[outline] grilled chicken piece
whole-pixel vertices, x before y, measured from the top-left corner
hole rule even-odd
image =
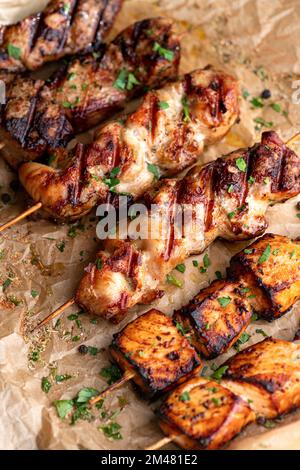
[[[244,400],[213,380],[208,380],[204,378],[193,378],[176,388],[164,401],[157,413],[159,418],[159,424],[164,433],[172,437],[172,441],[184,449],[195,450],[201,450],[205,449],[209,450],[218,449],[222,447],[241,432],[247,425],[255,420],[255,415],[248,404]]]
[[[265,215],[268,205],[284,201],[300,193],[300,158],[282,142],[275,132],[267,132],[262,134],[262,142],[249,149],[238,150],[203,167],[196,167],[181,180],[163,180],[148,199],[148,204],[157,204],[170,219],[170,229],[157,238],[147,239],[148,232],[143,240],[107,240],[103,250],[98,253],[97,257],[102,260],[103,266],[101,271],[91,264],[80,282],[76,295],[76,302],[90,313],[102,316],[116,322],[124,318],[129,308],[139,303],[148,303],[163,292],[167,274],[190,255],[204,251],[206,247],[218,237],[228,240],[241,240],[255,237],[261,234],[267,226]],[[197,218],[197,223],[192,222],[184,224],[185,237],[175,237],[176,221],[174,214],[182,204],[189,204],[194,208]],[[141,227],[148,227],[151,214],[150,210],[146,215],[136,219]],[[228,187],[234,189],[229,192]]]
[[[196,349],[207,358],[213,358],[221,354],[231,347],[238,339],[246,328],[251,320],[252,312],[247,293],[248,289],[246,285],[241,282],[230,282],[223,280],[218,280],[213,282],[210,286],[204,289],[186,306],[174,313],[174,319],[178,324],[182,325]]]
[[[241,397],[248,402],[258,417],[262,417],[268,419],[272,419],[287,413],[300,406],[300,345],[295,343],[271,338],[266,338],[265,340],[247,348],[230,359],[225,364],[228,368],[223,378],[222,385]]]
[[[153,309],[139,317],[127,325],[122,331],[115,335],[110,349],[112,357],[124,371],[133,371],[135,375],[132,379],[143,393],[150,397],[153,397],[172,388],[176,385],[191,376],[199,372],[202,366],[199,358],[195,350],[173,324],[172,319],[159,311]]]
[[[281,316],[289,310],[300,297],[300,240],[292,241],[287,237],[276,235],[268,234],[252,245],[249,250],[243,250],[232,258],[230,265],[230,275],[234,278],[246,283],[255,297],[251,298],[251,303],[254,309],[259,315],[267,320],[271,321]]]
[[[168,19],[156,18],[137,22],[120,33],[112,43],[100,47],[93,53],[83,55],[68,62],[57,71],[51,79],[46,82],[25,77],[20,77],[7,84],[6,105],[1,106],[0,121],[0,139],[5,145],[1,153],[11,166],[15,167],[27,160],[35,160],[47,152],[66,147],[67,143],[73,138],[74,134],[92,127],[123,106],[128,100],[141,93],[145,87],[156,87],[163,84],[168,79],[173,79],[177,76],[180,57],[180,43],[172,21]],[[168,50],[168,59],[152,50],[155,43]]]
[[[231,261],[228,280],[215,281],[208,287],[200,291],[189,303],[174,314],[175,321],[183,325],[196,349],[208,358],[213,358],[227,351],[239,338],[250,322],[253,311],[269,320],[273,320],[288,311],[300,297],[300,241],[292,241],[287,237],[271,234],[267,234],[234,256]],[[258,275],[253,279],[251,270]],[[229,280],[233,277],[233,281]]]
[[[67,169],[58,170],[36,163],[25,163],[20,167],[19,176],[24,187],[34,200],[42,202],[44,209],[55,218],[75,220],[87,213],[97,204],[104,203],[114,181],[113,190],[120,193],[129,193],[135,198],[140,195],[152,185],[156,178],[151,165],[156,165],[162,175],[172,175],[194,163],[202,153],[204,144],[215,142],[222,138],[234,123],[238,115],[238,88],[237,81],[227,73],[204,69],[187,74],[180,80],[155,91],[148,92],[138,109],[126,119],[125,124],[116,121],[109,123],[102,128],[92,144],[86,146],[78,145],[71,155],[72,162]],[[189,103],[189,114],[187,118],[186,103]],[[159,104],[168,102],[168,107]]]
[[[54,61],[67,55],[79,53],[101,43],[113,24],[122,4],[122,0],[52,0],[46,7],[43,12],[33,15],[14,25],[2,27],[0,42],[0,68],[9,71],[18,71],[26,69],[35,70],[47,62]]]

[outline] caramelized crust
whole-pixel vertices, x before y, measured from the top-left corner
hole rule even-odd
[[[177,75],[180,56],[180,43],[171,20],[163,18],[154,18],[135,23],[120,33],[112,43],[99,46],[96,52],[82,55],[67,62],[46,82],[22,76],[12,81],[10,73],[4,78],[7,83],[6,104],[1,107],[0,120],[0,139],[5,145],[1,153],[11,166],[15,167],[27,160],[34,160],[57,148],[65,148],[68,142],[74,137],[74,133],[86,130],[94,126],[117,110],[121,109],[126,102],[143,91],[145,87],[156,87],[163,84],[168,79],[174,79]],[[156,42],[170,51],[171,56],[170,61],[153,51],[153,46]],[[115,86],[119,78],[119,87]]]
[[[224,280],[215,281],[208,287],[204,289],[185,307],[174,313],[174,320],[183,326],[191,338],[192,343],[196,348],[200,352],[207,358],[213,358],[223,353],[231,347],[238,339],[250,322],[252,314],[252,310],[249,303],[246,285],[240,282],[231,283]]]
[[[127,325],[122,331],[115,335],[110,350],[113,358],[123,370],[132,370],[135,374],[133,380],[146,396],[153,397],[172,388],[177,384],[188,378],[191,374],[195,374],[200,371],[201,367],[200,360],[196,352],[185,337],[181,334],[173,324],[171,319],[167,316],[159,311],[152,309]]]
[[[233,278],[242,280],[251,286],[256,295],[251,301],[253,307],[259,315],[268,320],[271,321],[281,316],[289,310],[292,306],[300,297],[300,241],[293,241],[286,237],[277,235],[268,234],[253,245],[249,246],[251,252],[243,250],[232,258],[230,268],[230,274]]]
[[[290,342],[272,338],[268,338],[260,342],[247,348],[233,357],[225,364],[228,368],[222,382],[223,386],[233,391],[249,402],[251,407],[258,416],[265,418],[274,418],[283,415],[300,406],[300,345]]]
[[[218,237],[233,241],[256,237],[265,231],[267,225],[265,214],[269,205],[289,199],[300,193],[300,158],[286,146],[274,132],[267,132],[262,135],[262,142],[247,150],[236,151],[203,167],[196,167],[182,180],[163,180],[146,198],[148,205],[156,204],[170,217],[171,229],[151,239],[117,241],[107,240],[104,249],[96,256],[103,260],[103,268],[99,271],[95,265],[91,265],[82,279],[76,294],[76,301],[89,312],[116,321],[124,317],[128,309],[139,303],[147,303],[163,292],[166,276],[179,264],[192,254],[201,252]],[[190,204],[195,208],[197,223],[184,224],[185,237],[175,237],[176,222],[173,215],[177,207],[183,204]],[[149,227],[151,211],[139,219],[140,227]],[[245,165],[244,171],[238,169],[242,160]],[[231,184],[234,191],[227,192]]]
[[[300,295],[299,265],[300,261],[299,241],[292,241],[287,237],[270,234],[266,234],[236,255],[232,258],[229,273],[229,280],[214,281],[210,286],[200,291],[189,303],[174,314],[175,321],[183,325],[189,333],[192,342],[198,351],[208,358],[212,358],[225,352],[237,341],[250,322],[253,311],[270,321],[285,313],[298,299]],[[274,292],[278,295],[270,297],[269,291]],[[259,281],[255,278],[255,273],[259,274]],[[274,299],[271,305],[270,298]],[[251,270],[255,271],[253,277]]]
[[[26,163],[20,167],[19,175],[23,186],[34,200],[42,202],[44,209],[55,218],[72,220],[81,217],[92,209],[95,205],[106,202],[109,191],[106,181],[110,180],[111,170],[117,171],[115,192],[130,194],[134,198],[138,197],[154,183],[155,177],[148,164],[155,165],[162,175],[172,175],[194,163],[202,152],[205,143],[217,141],[222,138],[234,123],[238,115],[238,88],[237,81],[226,73],[205,69],[187,74],[178,81],[167,85],[158,90],[148,92],[137,110],[129,116],[124,124],[117,121],[109,123],[102,128],[92,144],[86,146],[78,145],[70,156],[71,163],[65,170],[58,170],[36,163]],[[185,102],[189,102],[189,120],[185,115]],[[161,102],[168,102],[168,108],[159,106]]]
[[[113,24],[122,4],[122,0],[52,0],[46,7],[43,12],[33,15],[14,25],[1,28],[0,51],[0,68],[9,71],[18,71],[26,69],[35,70],[47,62],[54,61],[67,55],[74,54],[84,51],[103,41]],[[17,52],[10,54],[10,45],[15,47]]]
[[[193,378],[176,388],[164,401],[158,411],[159,423],[163,431],[168,435],[172,436],[172,440],[177,444],[184,449],[197,450],[201,450],[205,449],[209,450],[218,449],[222,447],[241,432],[246,425],[254,421],[255,415],[247,403],[242,399],[218,383],[214,381],[201,378]]]

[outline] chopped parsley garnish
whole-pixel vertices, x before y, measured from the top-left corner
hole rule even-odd
[[[115,365],[113,363],[113,365],[101,369],[100,373],[101,377],[105,378],[109,386],[110,385],[114,383],[122,377],[122,373],[120,369]]]
[[[185,272],[186,268],[185,264],[183,262],[182,264],[178,264],[175,269],[180,272],[183,273]]]
[[[254,250],[252,249],[246,249],[248,248],[244,249],[244,253],[247,254],[252,254]]]
[[[183,107],[184,121],[186,122],[190,121],[190,116],[189,103],[186,97],[183,97],[181,101]]]
[[[254,312],[251,317],[251,322],[253,322],[257,321],[259,317],[257,313],[255,312]]]
[[[11,285],[12,281],[10,278],[8,278],[3,282],[2,286],[3,290],[3,292]]]
[[[147,168],[149,172],[153,174],[156,179],[159,179],[160,178],[160,174],[158,166],[154,164],[148,163],[147,164]]]
[[[233,211],[227,214],[227,215],[229,219],[232,219],[235,215],[235,211]]]
[[[39,294],[39,292],[35,290],[31,290],[31,296],[34,298],[38,296]]]
[[[168,283],[180,288],[182,288],[184,283],[171,274],[167,274],[166,279],[166,280]]]
[[[258,124],[263,127],[272,128],[274,124],[272,121],[269,121],[269,122],[260,117],[258,117],[254,119],[254,122]]]
[[[169,106],[168,102],[162,101],[161,101],[158,103],[159,109],[165,110],[163,109],[168,109],[169,107]]]
[[[41,383],[41,388],[43,392],[48,393],[50,390],[52,386],[52,385],[48,379],[47,377],[43,377]]]
[[[197,260],[193,260],[193,265],[194,267],[198,267],[199,266],[199,262]]]
[[[100,426],[98,429],[102,431],[106,437],[115,440],[120,440],[123,438],[121,432],[120,434],[121,425],[115,422],[112,422],[104,426]]]
[[[240,171],[245,172],[246,172],[247,166],[246,162],[243,157],[238,157],[240,158],[237,158],[236,162],[236,166]]]
[[[182,335],[186,335],[190,330],[189,328],[184,328],[182,324],[178,322],[175,322],[175,325],[177,329]]]
[[[296,255],[296,251],[294,249],[290,254],[290,259],[296,258],[295,257]]]
[[[183,392],[179,397],[179,400],[183,402],[190,401],[190,396],[188,391]]]
[[[67,80],[70,81],[74,80],[75,76],[76,78],[76,73],[72,72],[73,73],[69,73],[67,77]]]
[[[64,252],[65,246],[65,244],[66,246],[65,241],[60,241],[62,242],[58,242],[56,245],[56,247],[60,252]]]
[[[251,175],[248,179],[248,183],[251,185],[255,183],[255,178],[252,176]]]
[[[300,213],[298,213],[297,212],[296,217],[300,219]]]
[[[265,105],[264,104],[261,99],[262,98],[253,98],[250,102],[254,107],[259,108],[261,108]]]
[[[231,301],[231,297],[227,296],[228,297],[221,297],[217,298],[217,300],[221,307],[225,308]]]
[[[220,398],[214,397],[212,397],[211,400],[212,401],[214,405],[219,406],[221,405],[221,401]]]
[[[140,83],[132,72],[128,72],[126,69],[122,69],[119,73],[113,85],[113,87],[122,91],[126,90],[131,91],[134,87],[135,86],[140,84]]]
[[[58,416],[62,419],[66,418],[68,414],[72,411],[73,407],[73,400],[57,400],[53,403],[56,408]]]
[[[222,379],[223,375],[224,375],[228,368],[229,367],[225,365],[220,367],[216,370],[215,370],[211,377],[217,380],[218,380]]]
[[[97,259],[95,263],[97,269],[100,270],[103,268],[103,263],[102,259],[98,258]]]
[[[38,362],[40,358],[40,352],[37,350],[33,350],[29,356],[29,360],[30,360],[34,362]]]
[[[85,387],[79,391],[76,401],[78,403],[86,403],[92,398],[98,395],[99,393],[100,392],[96,389],[91,387]]]
[[[55,381],[58,385],[59,384],[63,382],[72,378],[72,376],[67,374],[63,374],[59,375],[56,375],[55,377]]]
[[[259,334],[260,334],[264,337],[268,337],[268,334],[262,329],[256,329],[256,333]]]
[[[232,184],[231,183],[228,187],[227,191],[228,193],[232,193],[234,190],[234,185]]]
[[[174,52],[161,46],[158,42],[155,42],[153,46],[153,51],[157,52],[160,56],[171,62],[173,60],[174,56]]]
[[[21,57],[21,49],[19,47],[12,45],[14,44],[9,43],[7,47],[7,49],[9,57],[11,57],[17,60],[19,60]]]
[[[211,263],[208,255],[207,252],[204,256],[203,260],[203,264],[205,268],[208,268],[210,265]]]
[[[243,98],[246,99],[250,96],[250,94],[247,90],[243,90],[242,93]]]
[[[270,106],[275,112],[279,113],[281,112],[281,108],[280,104],[276,103],[272,103]]]
[[[258,260],[258,264],[261,264],[267,261],[271,253],[271,248],[270,244],[268,244],[261,256],[260,256]]]
[[[222,278],[222,273],[220,271],[216,271],[215,274],[217,279],[221,280]]]
[[[114,191],[116,185],[117,186],[120,182],[121,181],[117,178],[116,177],[120,172],[121,171],[120,167],[116,167],[111,170],[111,171],[108,178],[106,178],[103,180],[106,185],[108,186],[110,191]]]
[[[241,345],[247,343],[251,336],[248,333],[244,332],[236,342],[234,345],[234,347],[238,352]]]

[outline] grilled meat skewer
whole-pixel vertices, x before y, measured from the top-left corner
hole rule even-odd
[[[229,273],[233,272],[236,281],[231,279],[214,281],[209,287],[205,288],[185,307],[173,314],[173,328],[171,319],[158,310],[152,309],[127,325],[122,331],[116,334],[110,348],[112,356],[124,373],[120,385],[132,378],[147,395],[155,395],[169,384],[177,383],[180,376],[174,374],[174,370],[180,366],[180,372],[186,376],[192,373],[194,366],[198,372],[199,361],[191,362],[191,352],[194,347],[198,354],[207,358],[212,358],[224,353],[237,341],[250,322],[254,311],[263,317],[269,308],[268,304],[271,292],[275,292],[285,301],[272,305],[273,319],[278,318],[276,307],[283,315],[300,297],[300,242],[294,242],[283,236],[270,234],[266,234],[233,257],[230,264]],[[258,282],[244,281],[243,276],[252,265],[261,275]],[[181,337],[184,334],[189,345],[183,349]],[[95,399],[95,402],[111,391],[110,387]],[[271,253],[267,258],[266,253]]]
[[[198,351],[207,358],[213,358],[227,351],[239,338],[249,324],[253,313],[270,321],[280,317],[290,309],[300,297],[300,241],[292,241],[287,237],[270,234],[266,234],[231,259],[227,280],[216,280],[209,286],[203,289],[190,301],[188,305],[175,312],[174,318],[188,334],[191,342]]]
[[[15,167],[27,160],[35,160],[45,154],[65,147],[75,134],[91,128],[121,108],[127,101],[141,93],[145,88],[162,86],[166,80],[171,80],[177,77],[180,57],[180,41],[175,31],[173,21],[163,18],[154,18],[137,22],[125,29],[108,45],[103,44],[94,52],[71,59],[64,65],[46,82],[25,76],[21,76],[14,79],[11,74],[0,77],[7,82],[6,104],[1,106],[0,121],[0,139],[4,145],[2,154],[11,166]],[[161,49],[154,51],[155,45],[159,45]]]
[[[286,414],[300,406],[300,346],[291,342],[271,338],[267,338],[235,355],[221,367],[226,371],[220,383],[204,378],[194,378],[182,384],[167,396],[157,412],[160,426],[164,433],[170,436],[170,440],[185,449],[217,449],[222,447],[234,437],[248,424],[256,420],[274,419]]]
[[[179,264],[192,254],[201,252],[218,237],[228,240],[242,240],[255,237],[263,233],[267,226],[265,213],[269,205],[284,201],[300,193],[300,158],[284,144],[275,132],[267,132],[262,135],[262,142],[249,149],[238,150],[203,167],[196,167],[180,180],[174,179],[161,181],[157,189],[148,196],[148,204],[157,204],[170,218],[170,228],[164,236],[158,235],[156,239],[147,239],[148,233],[143,240],[106,240],[102,251],[98,252],[96,263],[89,266],[78,287],[75,297],[76,303],[92,314],[117,322],[123,319],[129,309],[138,303],[149,303],[163,293],[166,276]],[[174,235],[175,228],[174,215],[176,205],[189,204],[197,208],[197,224],[191,223],[183,228],[187,235],[176,239]],[[150,210],[139,222],[141,227],[149,227]],[[101,269],[96,268],[101,263]]]
[[[17,24],[0,28],[0,70],[18,72],[25,69],[36,70],[49,61],[55,61],[65,56],[83,52],[101,43],[110,30],[122,5],[122,0],[53,0],[45,7],[44,11],[28,17]]]
[[[172,175],[194,163],[202,153],[205,144],[211,144],[221,139],[228,131],[237,119],[239,111],[238,102],[239,95],[237,82],[230,74],[210,69],[203,69],[187,74],[178,81],[168,84],[157,90],[148,92],[137,110],[128,117],[125,123],[114,121],[101,128],[93,143],[86,146],[78,144],[70,155],[71,164],[65,169],[57,170],[35,162],[22,164],[19,171],[20,181],[34,201],[42,203],[44,210],[57,219],[76,220],[90,211],[96,204],[105,203],[110,191],[129,194],[134,198],[138,197],[154,183],[158,171],[163,175]]]

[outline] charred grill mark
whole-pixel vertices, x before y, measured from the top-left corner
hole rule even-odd
[[[149,128],[151,135],[152,143],[155,139],[155,137],[158,119],[158,114],[159,110],[158,105],[158,99],[156,94],[152,94],[149,109]]]
[[[98,44],[102,42],[102,40],[101,33],[102,33],[101,29],[103,18],[105,14],[106,10],[108,6],[109,0],[105,0],[101,3],[103,3],[103,8],[99,11],[98,16],[97,25],[96,23],[94,35],[92,43],[93,43],[93,45],[97,47]]]
[[[22,136],[20,136],[20,141],[22,146],[25,146],[27,137],[28,137],[28,134],[31,130],[32,125],[34,121],[36,112],[37,110],[37,105],[39,98],[39,91],[32,99],[30,103],[30,106],[28,114],[26,126],[23,132]]]
[[[41,32],[40,28],[41,28],[42,13],[37,13],[32,19],[31,30],[32,28],[32,34],[30,35],[29,44],[29,52],[31,52],[32,51]]]
[[[209,199],[207,204],[205,204],[205,209],[204,230],[207,231],[209,230],[213,227],[214,217],[213,217],[215,205],[215,183],[216,179],[220,176],[217,170],[217,165],[211,165],[208,169],[208,179],[210,182],[209,195]]]
[[[163,260],[167,262],[170,258],[172,250],[174,246],[175,236],[175,230],[174,223],[176,214],[176,210],[178,191],[178,183],[175,188],[173,188],[172,194],[169,201],[168,208],[168,234],[167,239],[165,245],[165,249],[163,255]]]
[[[63,10],[65,15],[67,18],[66,24],[64,28],[62,38],[58,47],[58,52],[62,51],[65,45],[69,35],[72,24],[76,16],[77,8],[78,10],[79,2],[81,0],[74,0],[73,3],[68,11]]]

